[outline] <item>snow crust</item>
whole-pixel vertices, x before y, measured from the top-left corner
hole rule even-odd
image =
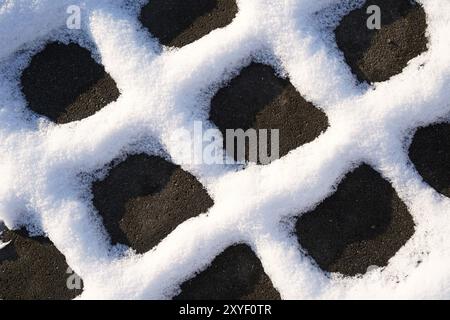
[[[276,288],[284,299],[411,298],[450,298],[450,199],[440,195],[423,181],[410,162],[406,150],[417,127],[450,120],[450,0],[420,0],[427,14],[429,47],[427,52],[412,60],[402,73],[385,82],[370,86],[358,84],[335,44],[332,29],[343,15],[363,4],[363,0],[238,0],[239,13],[230,25],[180,49],[163,48],[139,23],[137,14],[146,1],[110,0],[2,0],[0,4],[0,211],[0,217],[9,229],[25,226],[34,234],[46,234],[65,256],[70,267],[83,278],[85,290],[79,299],[168,299],[178,293],[180,284],[210,264],[213,258],[233,243],[248,243],[255,251]],[[253,60],[261,60],[271,64],[281,73],[287,75],[300,93],[327,114],[331,126],[320,137],[267,166],[250,166],[244,171],[235,167],[188,163],[180,150],[192,150],[190,144],[172,133],[180,129],[193,130],[193,121],[207,122],[209,102],[214,93]],[[363,161],[370,164],[390,182],[407,206],[416,224],[415,234],[384,268],[374,269],[360,277],[347,278],[323,273],[301,251],[294,235],[293,217],[310,210],[331,194],[345,175]],[[128,153],[143,152],[162,155],[195,175],[208,191],[215,203],[209,211],[180,225],[154,249],[142,255],[110,246],[107,234],[91,203],[89,188],[91,180],[105,174],[107,163]],[[33,55],[53,40],[76,42],[89,49],[115,80],[121,93],[120,98],[89,118],[73,123],[58,126],[28,111],[20,86],[19,77]],[[65,26],[68,6],[76,4],[82,8],[82,30],[68,30]]]

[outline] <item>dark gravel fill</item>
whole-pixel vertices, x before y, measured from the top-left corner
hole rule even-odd
[[[254,63],[246,68],[225,87],[219,90],[211,101],[210,120],[217,125],[224,136],[224,149],[226,144],[226,129],[279,129],[280,141],[280,158],[290,151],[304,144],[312,141],[328,128],[328,120],[326,115],[302,97],[288,80],[277,77],[274,70],[270,66]],[[235,160],[243,160],[237,158],[236,152],[233,153]],[[268,150],[271,151],[269,139],[268,144]],[[247,151],[245,160],[249,160]]]
[[[337,272],[349,276],[366,273],[368,266],[386,266],[389,260],[413,235],[415,226],[413,220],[406,207],[389,183],[382,178],[380,174],[367,165],[362,165],[345,177],[338,187],[337,191],[312,211],[301,216],[297,222],[296,229],[299,243],[323,270],[330,272]]]
[[[114,167],[104,180],[95,182],[92,187],[94,205],[103,218],[105,226],[111,237],[113,244],[120,243],[130,246],[139,253],[143,253],[154,247],[180,224],[190,218],[206,212],[214,203],[206,191],[196,178],[179,167],[159,157],[142,155],[131,155],[123,162]]]
[[[409,150],[409,155],[417,170],[424,180],[427,183],[443,195],[450,197],[450,124],[446,123],[432,125],[418,130],[415,135]]]
[[[66,45],[59,43],[51,43],[42,51],[33,57],[31,63],[24,71],[21,78],[23,92],[31,110],[39,114],[47,117],[55,123],[62,124],[83,119],[92,115],[118,98],[120,94],[113,79],[106,73],[103,67],[95,62],[89,51],[75,44]]]
[[[338,47],[343,51],[346,61],[360,81],[366,81],[370,83],[386,81],[394,75],[401,73],[404,68],[410,60],[427,50],[427,42],[426,33],[427,25],[425,12],[421,6],[408,0],[368,0],[362,9],[358,9],[345,16],[335,31]],[[369,16],[366,11],[369,5],[378,5],[381,9],[381,16],[382,28],[378,30],[370,30],[367,26],[367,20]]]
[[[142,10],[140,17],[141,22],[163,45],[177,47],[182,47],[199,39],[216,29],[224,27],[231,23],[238,11],[237,3],[233,0],[151,0]]]
[[[82,285],[80,290],[75,289],[69,290],[67,286],[67,280],[72,274],[67,273],[68,267],[65,258],[56,248],[48,238],[40,237],[29,237],[28,233],[24,229],[16,231],[12,231],[6,229],[0,237],[1,241],[6,242],[11,241],[4,249],[0,250],[0,299],[17,300],[33,300],[37,299],[48,300],[62,300],[73,299],[82,293]]]

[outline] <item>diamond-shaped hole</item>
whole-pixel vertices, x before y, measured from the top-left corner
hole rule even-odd
[[[409,151],[409,155],[417,170],[424,180],[427,183],[443,195],[450,197],[450,124],[446,123],[442,123],[419,129],[414,136]]]
[[[184,171],[179,167],[159,157],[141,154],[129,156],[125,161],[112,168],[107,177],[103,180],[94,182],[92,189],[94,197],[93,202],[103,219],[106,228],[110,235],[113,244],[119,243],[128,245],[140,253],[145,253],[156,245],[185,220],[205,212],[213,205],[213,201],[200,183],[190,174]]]
[[[54,122],[60,124],[81,120],[94,114],[101,109],[118,98],[120,94],[113,79],[106,73],[103,67],[95,62],[89,51],[75,44],[66,45],[56,42],[47,45],[45,49],[33,57],[30,65],[24,70],[21,79],[24,94],[30,109],[39,114],[47,117]]]
[[[335,31],[336,39],[338,46],[343,52],[346,60],[353,72],[360,81],[366,81],[370,83],[385,81],[397,74],[401,73],[409,61],[427,50],[426,27],[427,29],[426,15],[422,7],[418,4],[409,0],[368,0],[363,8],[355,10],[345,16]],[[370,14],[365,13],[370,5],[378,5],[381,10],[381,30],[370,30],[367,25]]]
[[[235,0],[151,0],[142,10],[140,17],[141,22],[163,45],[177,47],[182,47],[199,39],[206,35],[215,29],[224,27],[231,23],[238,11],[238,8]]]
[[[328,128],[328,120],[325,114],[303,98],[288,80],[277,77],[274,68],[263,64],[253,63],[245,68],[225,87],[219,90],[211,101],[210,120],[217,126],[224,136],[224,149],[227,143],[226,134],[227,129],[241,129],[246,130],[251,128],[256,130],[265,129],[269,130],[267,146],[267,156],[272,155],[270,129],[279,129],[279,157],[284,156],[290,151],[304,144],[312,141]],[[226,150],[235,160],[240,161],[245,159],[239,159],[236,150]],[[246,144],[245,161],[249,160],[249,148]],[[262,142],[258,141],[258,146]]]
[[[345,177],[334,194],[325,200],[314,210],[301,216],[297,222],[296,229],[299,243],[323,270],[330,272],[335,272],[350,276],[367,273],[368,268],[387,266],[389,260],[410,238],[414,233],[415,226],[413,220],[406,207],[390,184],[382,178],[380,174],[367,165],[362,165]]]
[[[270,279],[265,273],[260,261],[249,246],[240,244],[230,247],[218,256],[215,259],[209,267],[192,279],[187,281],[181,285],[182,292],[173,299],[177,300],[279,300],[280,296],[276,289],[274,288]]]
[[[83,285],[82,280],[74,273],[69,268],[64,257],[51,242],[48,238],[40,237],[30,237],[26,230],[11,231],[6,229],[0,236],[0,240],[5,243],[10,242],[4,248],[0,250],[0,299],[17,300],[31,299],[60,300],[73,299],[82,293]]]

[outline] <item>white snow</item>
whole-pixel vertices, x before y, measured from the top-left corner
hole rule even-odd
[[[84,279],[85,290],[79,298],[148,299],[169,298],[176,294],[182,282],[209,264],[215,256],[233,243],[244,242],[252,246],[277,290],[287,299],[357,298],[450,298],[450,199],[440,195],[423,181],[410,163],[405,143],[417,127],[450,118],[450,0],[420,0],[427,14],[429,51],[411,61],[402,73],[372,87],[358,85],[334,43],[331,27],[351,8],[361,4],[362,0],[238,0],[239,13],[232,23],[181,49],[160,48],[156,39],[140,26],[137,18],[140,6],[146,1],[116,0],[0,0],[0,198],[0,217],[10,229],[25,225],[32,231],[45,233],[65,256],[70,267]],[[171,133],[181,128],[191,131],[195,120],[207,122],[208,101],[220,85],[229,80],[253,59],[263,59],[288,76],[299,92],[326,113],[331,127],[317,139],[267,166],[252,166],[240,172],[229,166],[221,167],[186,163],[180,150],[191,150],[192,146]],[[415,236],[390,260],[388,267],[375,269],[363,276],[354,278],[328,277],[301,253],[290,224],[284,223],[291,217],[308,211],[332,193],[338,183],[350,170],[363,161],[369,163],[389,181],[406,204],[416,224]],[[183,223],[154,249],[141,256],[130,251],[125,257],[110,245],[105,231],[89,200],[89,181],[79,178],[79,172],[105,174],[100,169],[114,159],[139,150],[164,155],[193,174],[204,184],[216,204],[206,213]],[[25,101],[20,92],[19,76],[34,54],[47,42],[55,40],[74,41],[90,48],[115,80],[121,92],[121,97],[91,117],[79,122],[57,126],[27,111]],[[65,29],[66,7],[75,4],[82,6],[82,31]],[[313,14],[321,10],[320,20]]]
[[[6,243],[0,241],[0,250],[4,249],[10,242],[6,242]]]

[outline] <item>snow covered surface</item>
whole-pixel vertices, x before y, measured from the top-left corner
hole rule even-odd
[[[145,1],[117,0],[0,0],[0,193],[0,217],[10,229],[25,225],[35,234],[45,233],[65,256],[70,267],[84,279],[85,290],[79,298],[169,298],[176,294],[181,283],[209,264],[217,254],[233,243],[244,242],[251,245],[281,296],[290,299],[325,298],[450,298],[450,201],[425,184],[408,159],[407,148],[414,130],[419,126],[449,119],[450,106],[450,0],[421,0],[427,15],[429,50],[409,63],[402,73],[372,87],[358,85],[334,42],[332,28],[350,9],[362,4],[363,0],[238,0],[239,13],[230,25],[178,50],[162,48],[138,22],[138,12]],[[187,164],[179,150],[191,150],[187,140],[178,139],[171,133],[181,127],[192,132],[195,119],[207,122],[208,101],[221,84],[230,79],[253,59],[264,60],[288,76],[300,93],[326,113],[331,127],[317,139],[267,166],[253,166],[238,172],[234,167]],[[335,275],[327,276],[302,255],[294,235],[291,217],[308,211],[332,193],[338,183],[350,170],[363,161],[369,163],[388,180],[408,207],[416,225],[415,235],[390,261],[386,268],[372,270],[362,277],[344,278]],[[142,256],[129,251],[124,257],[119,247],[111,247],[104,229],[90,201],[89,188],[90,178],[81,172],[102,176],[106,163],[129,152],[143,151],[153,154],[162,154],[192,173],[204,184],[216,204],[209,211],[182,224],[154,249]],[[117,83],[122,97],[91,117],[79,122],[57,126],[27,111],[19,86],[20,73],[47,41],[55,40],[74,41],[91,49]],[[65,29],[67,6],[79,3],[82,7],[82,31]]]
[[[10,242],[6,242],[6,243],[0,241],[0,250],[6,247]]]

